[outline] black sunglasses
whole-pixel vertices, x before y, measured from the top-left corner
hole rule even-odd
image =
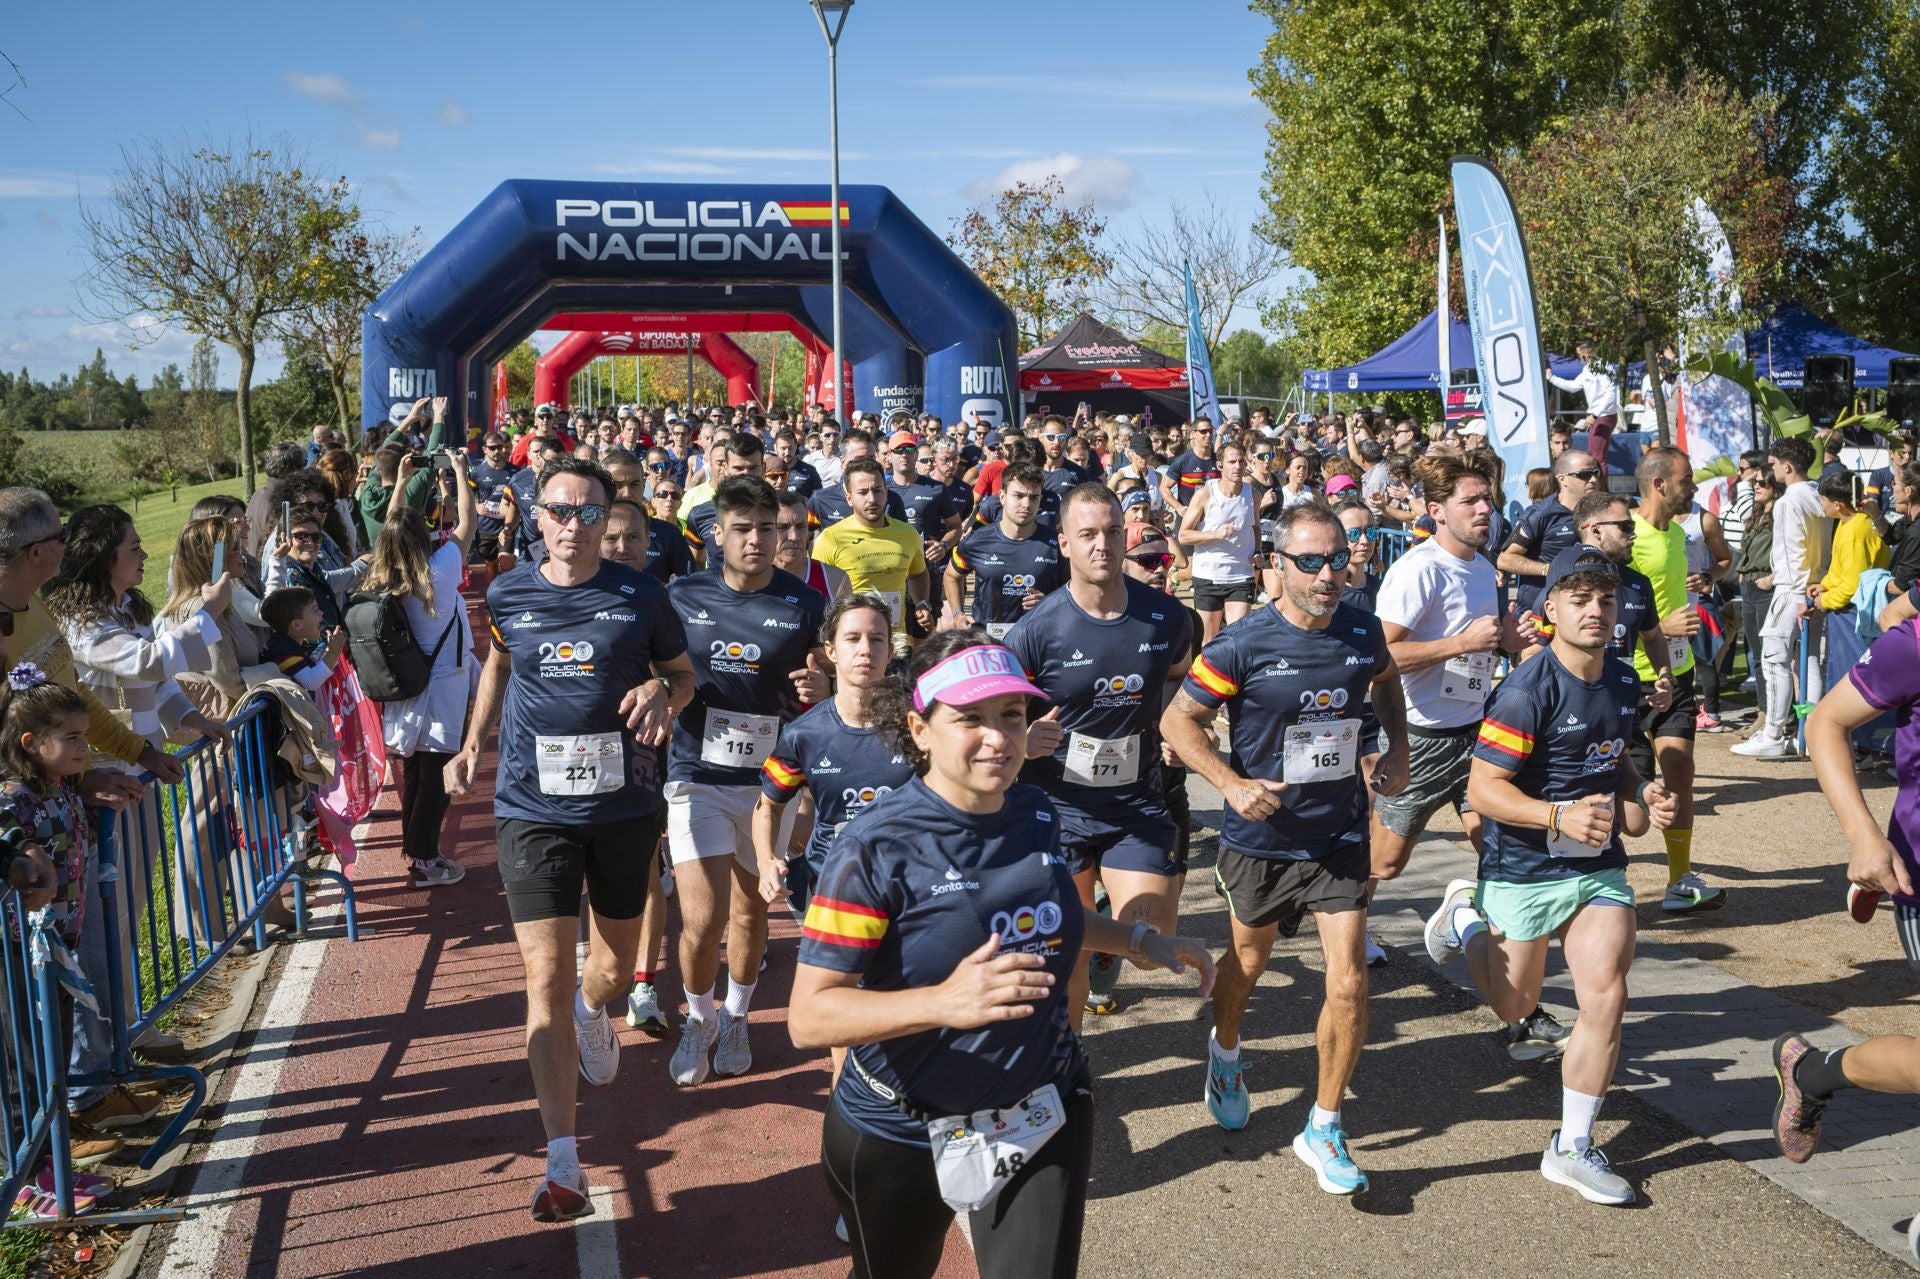
[[[1610,527],[1625,530],[1631,530],[1633,526],[1631,519],[1598,521],[1591,522],[1584,526],[1588,528],[1606,528]]]
[[[1329,567],[1336,571],[1345,569],[1351,561],[1352,555],[1350,550],[1342,549],[1330,555],[1315,553],[1296,555],[1282,551],[1277,553],[1305,573],[1316,574]]]
[[[606,505],[594,503],[576,504],[554,502],[540,504],[540,509],[544,510],[556,523],[563,525],[577,518],[582,526],[590,527],[601,523],[606,517],[608,509]]]
[[[655,500],[670,500],[678,498],[680,495],[679,491],[667,489],[656,489],[653,496]]]
[[[1589,482],[1598,478],[1601,473],[1600,469],[1596,466],[1566,473],[1573,477]]]
[[[671,464],[664,462],[648,463],[648,470],[658,473],[664,473],[671,470]]]
[[[1166,568],[1172,561],[1171,553],[1162,552],[1128,556],[1133,563],[1151,569]]]

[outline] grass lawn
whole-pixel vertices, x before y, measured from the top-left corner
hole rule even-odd
[[[216,495],[243,496],[241,479],[235,478],[202,484],[180,487],[175,495],[166,490],[159,490],[135,501],[129,497],[116,503],[131,514],[142,542],[150,555],[160,558],[170,554],[191,509],[200,498]],[[164,597],[164,579],[157,582],[150,577],[147,587],[150,598]]]

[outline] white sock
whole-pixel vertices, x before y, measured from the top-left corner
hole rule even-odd
[[[748,1015],[752,999],[757,983],[749,983],[743,984],[730,977],[724,1004],[725,1011],[734,1019],[745,1019]]]
[[[553,1138],[547,1142],[547,1160],[550,1168],[558,1166],[578,1166],[578,1160],[575,1137],[571,1137]]]
[[[1316,1104],[1312,1108],[1310,1116],[1310,1126],[1321,1129],[1338,1126],[1341,1120],[1341,1114],[1339,1110],[1328,1111]]]
[[[1450,925],[1462,948],[1464,948],[1474,929],[1485,927],[1484,921],[1477,910],[1470,906],[1463,905],[1455,908],[1450,918]]]
[[[1603,1102],[1604,1096],[1591,1096],[1563,1087],[1563,1118],[1557,1148],[1563,1153],[1571,1153],[1592,1144],[1592,1129]]]
[[[696,994],[690,990],[685,991],[686,997],[689,1007],[689,1020],[710,1021],[715,1018],[715,1004],[711,987],[708,991]]]
[[[573,1009],[573,1016],[578,1024],[589,1024],[604,1015],[604,1009],[591,1006],[585,1001],[583,988],[577,986]]]
[[[1240,1054],[1240,1046],[1236,1044],[1233,1048],[1224,1047],[1219,1042],[1216,1031],[1210,1033],[1212,1053],[1220,1059],[1230,1063],[1238,1061]]]

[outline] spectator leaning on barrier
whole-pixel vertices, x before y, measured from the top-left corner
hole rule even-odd
[[[306,466],[304,449],[296,443],[282,443],[271,447],[265,452],[262,469],[267,482],[253,494],[246,504],[249,532],[245,544],[248,553],[256,557],[262,556],[266,540],[276,526],[278,509],[274,493],[277,482],[304,470]]]

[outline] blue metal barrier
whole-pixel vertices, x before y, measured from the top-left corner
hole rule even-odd
[[[1371,560],[1381,575],[1387,568],[1410,548],[1413,540],[1411,530],[1377,527],[1368,531],[1367,535],[1374,547]]]
[[[54,1193],[61,1217],[72,1217],[74,1200],[67,1109],[65,1037],[56,983],[47,961],[36,956],[36,937],[45,945],[64,946],[51,920],[30,915],[16,891],[0,887],[0,975],[6,983],[6,1024],[0,1038],[0,1092],[0,1142],[4,1143],[6,1175],[0,1182],[0,1202],[11,1206],[23,1187],[38,1180],[43,1153],[51,1147]]]

